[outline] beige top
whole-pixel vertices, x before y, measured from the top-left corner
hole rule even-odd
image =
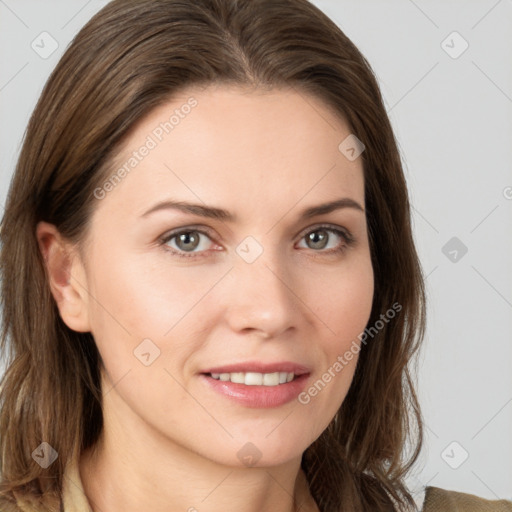
[[[76,460],[73,460],[67,464],[62,484],[63,504],[64,512],[93,512],[86,497],[80,476],[78,464]]]

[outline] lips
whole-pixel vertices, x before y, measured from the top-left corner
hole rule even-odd
[[[267,363],[255,362],[248,362],[211,368],[201,372],[202,379],[209,388],[234,401],[247,407],[264,408],[280,406],[294,399],[302,391],[311,371],[305,366],[290,362]]]

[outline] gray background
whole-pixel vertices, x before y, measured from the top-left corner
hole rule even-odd
[[[415,236],[426,278],[429,304],[427,334],[420,358],[419,393],[426,424],[427,441],[421,458],[408,482],[421,502],[421,488],[430,485],[476,494],[491,499],[512,497],[512,235],[512,0],[447,1],[405,0],[315,0],[315,4],[331,17],[362,51],[376,72],[402,153],[413,204]],[[3,206],[25,127],[44,83],[70,40],[86,21],[107,2],[103,0],[0,0],[0,201]],[[40,55],[51,50],[54,39],[59,46],[50,56]]]

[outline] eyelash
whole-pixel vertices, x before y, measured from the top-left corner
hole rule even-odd
[[[334,227],[330,225],[319,225],[307,231],[301,236],[301,240],[308,235],[317,231],[324,230],[335,234],[345,241],[345,243],[336,248],[327,250],[318,250],[310,249],[314,252],[318,252],[322,255],[330,255],[341,254],[352,245],[356,242],[355,238],[347,231],[338,227]],[[170,248],[166,245],[174,238],[182,234],[193,232],[202,234],[211,239],[210,234],[205,230],[191,226],[192,227],[184,228],[168,233],[162,236],[159,241],[165,250],[178,257],[190,258],[204,257],[200,254],[207,251],[203,251],[192,253],[187,253]]]

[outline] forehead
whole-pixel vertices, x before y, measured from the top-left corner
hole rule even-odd
[[[258,203],[275,204],[282,210],[304,199],[304,206],[317,199],[328,200],[348,195],[364,202],[364,184],[361,158],[351,161],[339,150],[339,145],[352,132],[344,119],[318,98],[292,88],[267,90],[253,89],[222,85],[216,85],[203,88],[190,88],[150,112],[131,132],[124,142],[111,170],[113,174],[121,174],[109,196],[130,203],[133,209],[140,211],[166,194],[186,200],[202,201],[209,204],[230,203],[231,207],[255,211]]]

